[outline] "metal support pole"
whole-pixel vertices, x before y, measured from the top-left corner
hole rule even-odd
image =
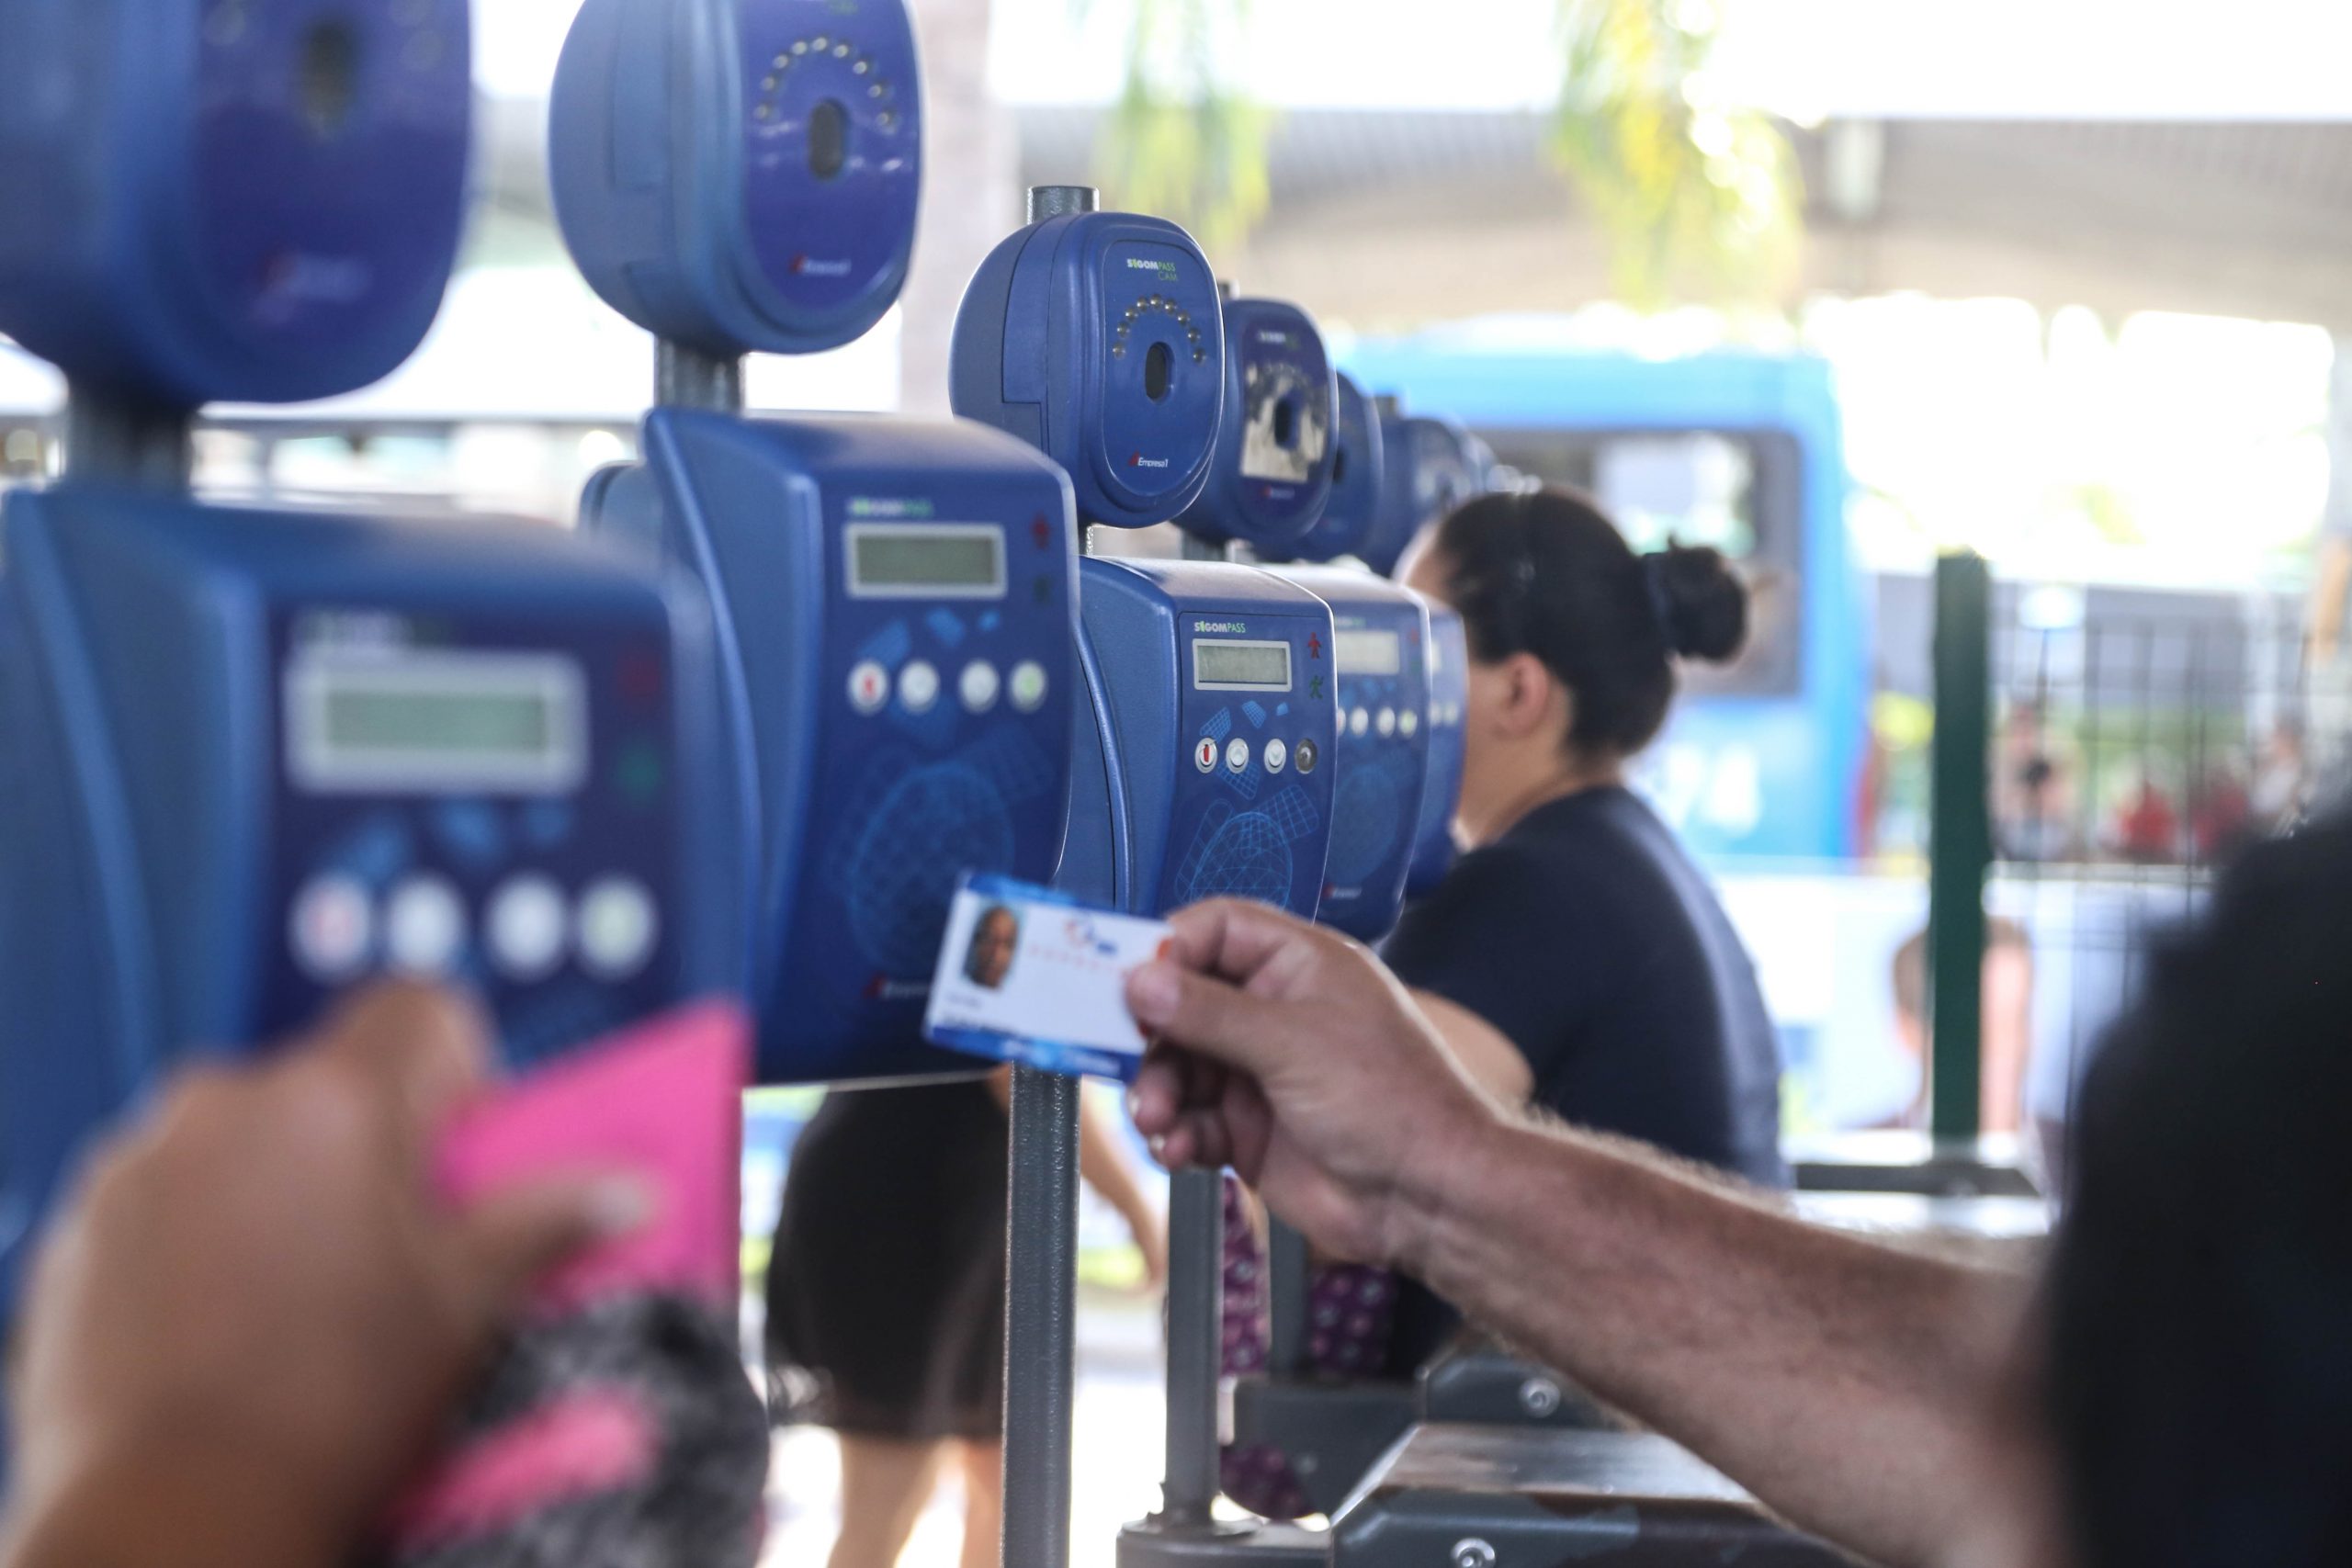
[[[1163,1506],[1155,1521],[1163,1529],[1204,1528],[1212,1523],[1212,1506],[1219,1490],[1218,1392],[1220,1380],[1223,1226],[1223,1173],[1215,1169],[1176,1172],[1170,1182],[1166,1437]]]
[[[1271,1323],[1268,1371],[1273,1378],[1295,1378],[1305,1371],[1307,1348],[1311,1263],[1306,1240],[1300,1232],[1279,1219],[1269,1219],[1267,1292]]]
[[[1002,1560],[1004,1568],[1066,1568],[1069,1559],[1075,1378],[1075,1333],[1080,1082],[1073,1077],[1016,1066],[1011,1096]],[[1028,221],[1095,209],[1096,193],[1083,186],[1039,186],[1028,195]]]
[[[740,416],[746,408],[741,358],[713,356],[665,338],[657,344],[656,376],[656,402],[662,407],[693,409]]]
[[[1989,788],[1991,585],[1988,566],[1980,556],[1962,552],[1940,557],[1936,569],[1933,643],[1934,690],[1928,973],[1930,1028],[1931,1131],[1937,1139],[1974,1139],[1981,1128],[1982,971],[1986,938],[1984,890],[1992,858]]]
[[[184,494],[190,487],[194,465],[193,414],[74,386],[70,389],[66,417],[64,477],[72,480],[95,480],[166,494]]]

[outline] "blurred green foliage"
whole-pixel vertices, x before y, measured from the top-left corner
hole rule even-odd
[[[1214,255],[1243,241],[1271,203],[1267,150],[1275,117],[1240,85],[1233,66],[1247,33],[1253,0],[1126,0],[1125,79],[1096,149],[1096,178],[1118,208],[1170,218],[1186,228]],[[1081,16],[1107,0],[1072,0]]]
[[[1724,302],[1771,302],[1781,297],[1793,275],[1802,213],[1801,182],[1792,149],[1781,126],[1761,111],[1725,103],[1710,68],[1724,24],[1719,0],[1559,0],[1558,24],[1565,67],[1550,150],[1611,243],[1613,289],[1627,303],[1654,310],[1685,298]]]

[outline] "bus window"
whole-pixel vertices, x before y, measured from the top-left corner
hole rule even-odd
[[[1796,436],[1782,431],[1508,429],[1482,427],[1476,432],[1491,446],[1500,462],[1547,483],[1563,484],[1591,493],[1639,551],[1656,550],[1669,542],[1716,547],[1739,565],[1753,592],[1750,642],[1741,658],[1725,668],[1693,664],[1684,671],[1686,690],[1694,695],[1785,696],[1798,692],[1802,669],[1802,588],[1804,561],[1802,452]]]

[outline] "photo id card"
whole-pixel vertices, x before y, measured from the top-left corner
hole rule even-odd
[[[925,1022],[925,1037],[933,1043],[959,1052],[1070,1075],[1091,1074],[1130,1081],[1138,1066],[1147,1043],[1125,1000],[1125,979],[1136,968],[1161,954],[1170,934],[1167,923],[1094,908],[1053,890],[991,874],[966,876],[952,903]]]

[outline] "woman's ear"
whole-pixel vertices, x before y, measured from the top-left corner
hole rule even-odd
[[[1522,651],[1506,658],[1494,667],[1496,702],[1493,709],[1498,728],[1512,739],[1538,736],[1556,726],[1562,739],[1574,724],[1568,690],[1537,656]]]

